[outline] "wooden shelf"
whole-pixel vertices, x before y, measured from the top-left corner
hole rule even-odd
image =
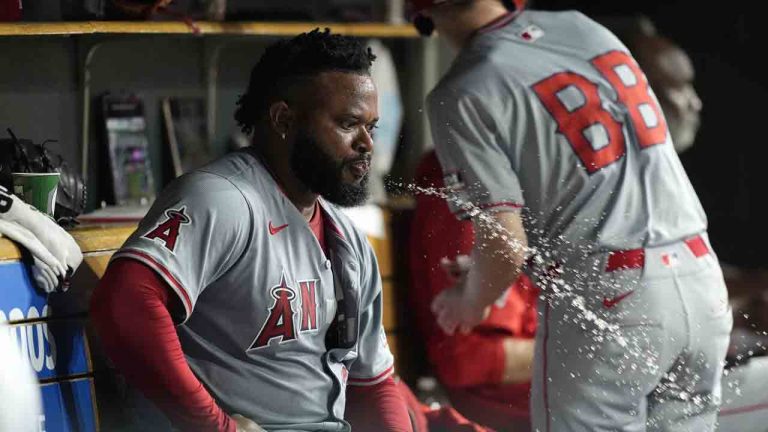
[[[0,36],[64,36],[69,35],[122,34],[229,35],[291,36],[317,28],[329,27],[334,32],[351,36],[391,38],[414,38],[419,36],[411,24],[396,25],[383,23],[334,23],[312,22],[208,22],[204,21],[194,22],[193,26],[181,21],[85,21],[83,22],[40,22],[0,23]]]
[[[135,230],[137,225],[133,224],[91,225],[82,225],[69,231],[80,247],[84,255],[108,251],[113,251],[119,248],[128,237]],[[21,254],[16,244],[5,238],[0,238],[0,262],[7,261],[17,260],[21,258]]]

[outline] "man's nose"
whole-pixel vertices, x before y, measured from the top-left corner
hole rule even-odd
[[[358,134],[358,138],[355,142],[354,146],[354,150],[360,153],[372,153],[373,149],[374,142],[372,134],[367,128],[363,127],[360,134]]]
[[[703,103],[695,89],[692,86],[689,90],[688,104],[691,109],[697,112],[701,111],[703,107]]]

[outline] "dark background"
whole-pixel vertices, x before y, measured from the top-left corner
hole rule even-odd
[[[765,130],[768,123],[765,105],[768,100],[768,81],[764,57],[768,40],[768,23],[758,1],[737,0],[726,2],[708,2],[688,0],[668,1],[596,0],[536,0],[531,6],[535,9],[551,10],[576,9],[592,17],[643,14],[653,21],[659,33],[673,39],[691,56],[696,72],[695,86],[703,102],[702,123],[694,147],[680,156],[708,216],[712,242],[723,262],[743,267],[768,267],[768,237],[765,226],[765,186],[768,182],[768,168]]]

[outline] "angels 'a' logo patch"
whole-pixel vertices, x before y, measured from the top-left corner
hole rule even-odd
[[[252,344],[249,349],[261,348],[267,346],[270,340],[277,338],[280,343],[290,341],[296,339],[296,333],[293,319],[295,312],[291,302],[296,297],[295,293],[287,284],[285,275],[283,275],[279,284],[271,289],[270,292],[275,301],[271,308],[269,308],[269,315],[258,335]]]
[[[191,224],[191,219],[185,213],[187,207],[182,207],[178,209],[168,209],[165,213],[167,219],[161,222],[153,229],[142,237],[152,240],[161,241],[166,248],[172,252],[174,251],[179,233],[182,225]]]

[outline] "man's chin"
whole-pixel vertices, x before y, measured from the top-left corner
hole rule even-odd
[[[367,177],[355,183],[344,183],[331,193],[321,194],[323,198],[332,203],[341,207],[353,207],[361,205],[365,203],[369,196]]]
[[[367,183],[370,175],[367,171],[363,176],[356,175],[350,168],[346,168],[341,171],[341,182],[346,185],[358,186],[363,183]]]

